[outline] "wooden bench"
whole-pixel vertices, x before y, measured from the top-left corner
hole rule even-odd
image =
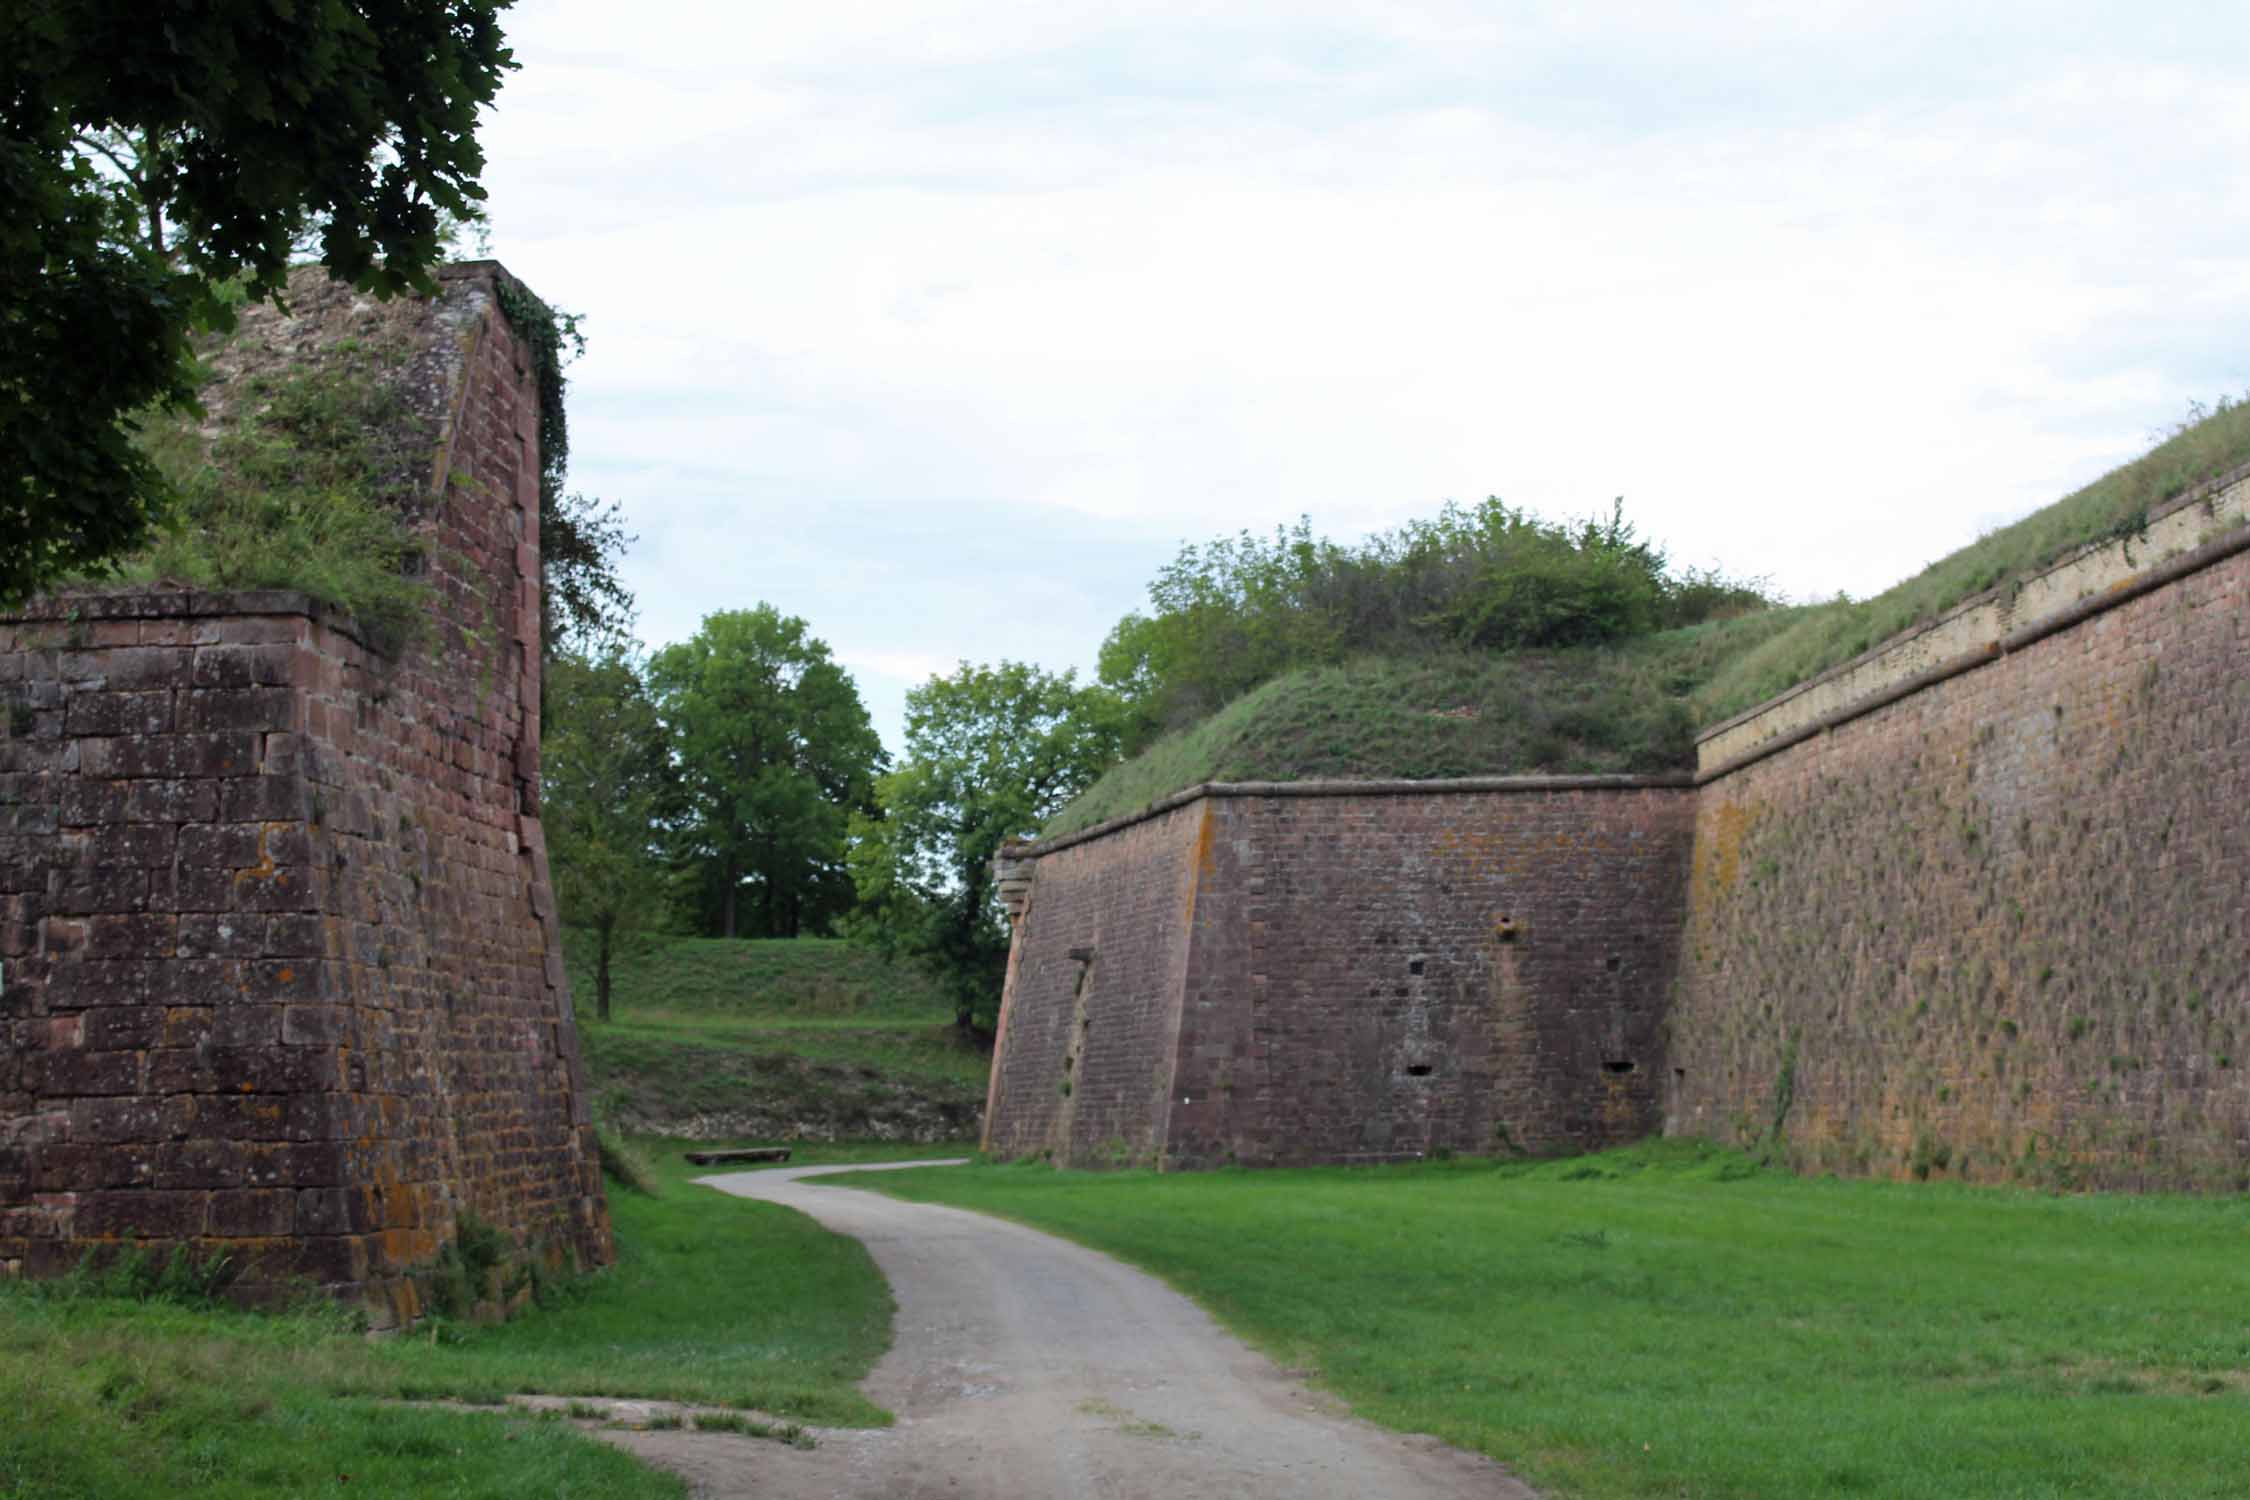
[[[754,1162],[786,1162],[791,1156],[791,1147],[765,1147],[707,1151],[691,1151],[683,1153],[686,1160],[695,1165],[703,1165]]]

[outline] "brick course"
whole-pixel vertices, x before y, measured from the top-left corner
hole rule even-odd
[[[397,657],[370,648],[350,624],[294,594],[150,592],[53,597],[0,626],[0,1266],[41,1275],[124,1237],[243,1256],[253,1285],[302,1276],[368,1301],[385,1322],[419,1311],[407,1272],[432,1258],[468,1210],[560,1260],[605,1264],[612,1250],[536,805],[538,721],[537,394],[524,346],[498,311],[490,265],[453,272],[429,311],[450,392],[424,529],[438,616],[431,639]]]

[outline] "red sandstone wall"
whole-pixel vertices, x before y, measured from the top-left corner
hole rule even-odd
[[[465,1210],[583,1264],[610,1259],[608,1228],[535,804],[538,731],[537,396],[521,346],[493,303],[489,269],[451,278],[443,309],[461,351],[426,530],[439,617],[430,640],[386,658],[295,595],[150,594],[52,599],[0,629],[0,1013],[10,1046],[0,1061],[0,1263],[40,1275],[125,1236],[234,1253],[258,1282],[297,1276],[368,1297],[387,1319],[418,1311],[406,1271],[431,1259]]]
[[[1017,924],[986,1117],[985,1149],[1006,1158],[1049,1155],[1060,1164],[1154,1163],[1163,1148],[1162,1126],[1179,1020],[1179,1002],[1207,811],[1193,804],[1039,859],[1028,906]]]
[[[1197,898],[1166,1155],[1174,1165],[1275,1164],[1411,1159],[1439,1150],[1556,1152],[1619,1143],[1646,1133],[1657,1123],[1661,1008],[1671,979],[1693,798],[1686,788],[1448,791],[1442,783],[1410,793],[1216,798],[1209,870]]]
[[[1789,1155],[1803,1167],[2115,1186],[2250,1187],[2250,627],[2250,553],[2235,556],[1712,782],[1702,789],[1672,1062],[1677,1071],[1667,1128],[1748,1141],[1782,1123]]]
[[[1075,1165],[1155,1158],[1175,1167],[1409,1159],[1436,1151],[1579,1150],[1635,1138],[1657,1125],[1661,1006],[1672,979],[1693,805],[1688,788],[1529,779],[1476,791],[1444,782],[1328,795],[1300,786],[1261,795],[1223,789],[1144,821],[1037,855],[996,1060],[986,1146],[1004,1157],[1048,1152]]]

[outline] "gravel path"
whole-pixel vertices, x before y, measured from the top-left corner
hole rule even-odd
[[[689,1432],[616,1433],[615,1440],[688,1477],[699,1496],[762,1496],[774,1500],[1028,1500],[1047,1497],[1280,1500],[1532,1500],[1532,1492],[1484,1458],[1364,1424],[1225,1332],[1192,1303],[1151,1276],[1077,1245],[995,1218],[816,1182],[821,1173],[889,1168],[798,1168],[701,1178],[721,1191],[787,1205],[867,1244],[899,1303],[894,1345],[865,1383],[866,1394],[899,1417],[892,1430],[821,1429],[816,1452]]]

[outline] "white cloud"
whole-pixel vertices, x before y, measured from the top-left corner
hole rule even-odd
[[[1585,511],[1616,495],[1681,557],[1766,575],[1798,595],[1870,591],[2122,459],[2191,397],[2250,385],[2240,334],[2250,286],[2237,251],[2250,211],[2225,190],[2250,129],[2250,103],[2226,70],[2244,25],[2201,8],[1902,4],[1377,5],[1368,0],[1224,7],[957,3],[805,7],[548,5],[512,18],[524,68],[487,132],[499,253],[549,297],[587,314],[594,351],[573,376],[577,482],[624,501],[644,540],[634,568],[652,638],[691,628],[702,612],[773,597],[875,663],[1012,655],[1081,666],[1175,541],[1311,515],[1333,533],[1384,525],[1490,491],[1557,514]],[[818,519],[854,508],[1006,522],[980,553]],[[993,600],[1003,568],[1069,605],[1036,619]]]

